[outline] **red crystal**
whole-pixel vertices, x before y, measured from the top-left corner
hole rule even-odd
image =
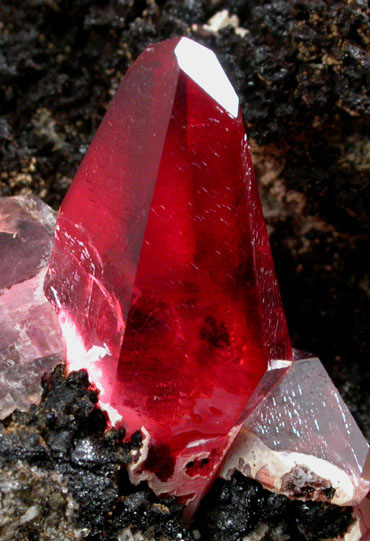
[[[189,498],[200,494],[211,479],[238,429],[235,425],[271,359],[291,359],[291,348],[251,161],[236,94],[213,53],[195,42],[182,37],[148,47],[129,70],[111,104],[62,204],[57,222],[55,242],[45,292],[57,309],[66,342],[68,361],[71,369],[84,367],[101,392],[100,400],[106,406],[113,424],[124,423],[130,433],[143,427],[150,444],[149,451],[134,468],[138,476],[151,477],[154,488]]]

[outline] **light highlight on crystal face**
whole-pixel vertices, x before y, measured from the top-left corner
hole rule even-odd
[[[236,118],[239,112],[239,99],[216,56],[212,51],[187,38],[182,38],[174,50],[180,69],[196,83],[228,112]]]

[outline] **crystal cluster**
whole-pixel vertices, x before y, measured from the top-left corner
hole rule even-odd
[[[148,47],[129,70],[109,108],[61,206],[45,290],[57,310],[67,347],[67,360],[71,369],[84,366],[100,391],[100,398],[116,427],[122,419],[130,434],[141,428],[148,446],[133,470],[137,476],[149,477],[158,491],[175,492],[190,500],[201,493],[216,471],[239,426],[246,404],[271,359],[291,359],[292,352],[237,96],[213,52],[183,37]]]
[[[84,368],[100,392],[100,402],[114,427],[124,425],[130,435],[140,429],[144,441],[128,469],[133,483],[146,479],[158,494],[176,494],[192,512],[216,475],[228,478],[237,470],[259,481],[268,489],[291,497],[357,506],[346,540],[369,539],[370,504],[366,496],[370,487],[369,446],[318,358],[295,355],[294,361],[237,96],[213,52],[183,37],[148,47],[131,67],[117,92],[62,204],[55,229],[55,241],[44,286],[45,294],[56,310],[64,341],[68,370]],[[61,344],[57,319],[42,290],[55,222],[53,212],[36,198],[15,197],[0,200],[0,417],[8,414],[16,407],[22,409],[38,399],[40,377],[60,360]]]
[[[40,380],[43,374],[51,371],[61,359],[62,344],[58,323],[54,311],[43,294],[43,284],[48,261],[53,243],[55,216],[51,209],[34,196],[29,197],[17,196],[0,199],[0,379],[0,418],[4,418],[17,408],[23,410],[29,408],[30,404],[38,402],[41,394]]]

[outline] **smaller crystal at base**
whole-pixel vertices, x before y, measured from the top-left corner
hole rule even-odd
[[[291,366],[269,370],[261,381],[251,400],[252,406],[241,430],[228,453],[220,475],[229,478],[236,469],[262,483],[266,488],[293,498],[327,500],[339,505],[355,505],[362,501],[370,489],[369,446],[336,388],[318,358],[295,360]],[[265,394],[267,386],[270,392]]]
[[[59,328],[55,313],[43,294],[43,283],[53,242],[55,219],[53,211],[36,197],[17,196],[0,199],[0,379],[0,418],[4,418],[16,409],[25,410],[33,403],[37,403],[41,395],[40,381],[43,374],[51,371],[61,360],[60,355],[62,348]]]

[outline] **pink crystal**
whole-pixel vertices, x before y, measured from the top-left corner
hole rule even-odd
[[[142,427],[148,445],[131,470],[138,477],[148,475],[157,491],[173,492],[188,499],[199,496],[210,481],[238,429],[236,424],[270,359],[291,359],[292,352],[237,97],[213,52],[183,37],[148,47],[130,69],[117,92],[63,202],[57,222],[55,242],[45,292],[57,310],[65,338],[70,368],[87,368],[114,425],[123,421],[130,433]]]
[[[269,370],[261,381],[249,404],[243,427],[226,457],[221,476],[228,477],[236,469],[261,482],[268,489],[294,497],[322,500],[326,500],[330,487],[336,490],[330,501],[340,505],[355,505],[362,501],[370,489],[370,463],[369,446],[347,407],[318,358],[309,358],[294,361],[290,367],[284,366]]]
[[[368,495],[354,511],[355,515],[358,519],[358,528],[360,535],[360,541],[370,541],[370,492]]]
[[[41,393],[40,379],[42,375],[51,371],[60,360],[62,346],[59,328],[55,314],[43,293],[43,283],[46,272],[46,266],[52,249],[55,218],[53,211],[36,197],[17,196],[0,199],[0,381],[0,418],[7,416],[15,409],[25,410],[33,403],[38,403]]]

